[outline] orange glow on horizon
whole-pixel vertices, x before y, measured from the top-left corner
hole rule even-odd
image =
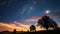
[[[18,31],[29,31],[30,29],[29,30],[30,25],[27,25],[19,23],[14,23],[15,24],[12,23],[13,24],[1,23],[0,21],[0,32],[3,31],[7,30],[12,32],[15,28],[17,32]],[[36,26],[36,31],[41,30],[43,30],[41,28]],[[21,24],[19,26],[15,25],[16,24]]]

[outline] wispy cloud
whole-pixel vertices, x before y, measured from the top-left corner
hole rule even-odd
[[[25,24],[36,25],[37,25],[38,18],[39,19],[43,18],[41,17],[43,16],[34,16],[36,17],[29,18],[25,20],[20,21]]]
[[[58,12],[56,13],[50,14],[48,15],[54,18],[56,18],[60,17],[60,12]]]
[[[29,28],[31,25],[24,24],[14,21],[14,23],[7,24],[7,23],[0,22],[0,32],[3,31],[7,30],[12,32],[15,28],[17,31],[25,31],[29,30]],[[38,31],[39,30],[44,30],[41,28],[36,26],[36,30]]]
[[[42,16],[35,16],[35,17],[25,20],[27,22],[32,22],[37,21],[37,20],[42,18]]]
[[[0,31],[8,30],[9,31],[13,31],[15,29],[18,31],[22,31],[20,30],[25,31],[29,30],[29,24],[28,26],[17,22],[15,23],[8,24],[6,23],[0,23]],[[18,27],[17,25],[18,23]]]

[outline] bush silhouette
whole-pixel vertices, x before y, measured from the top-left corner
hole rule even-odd
[[[30,31],[36,31],[36,27],[33,25],[30,26]]]

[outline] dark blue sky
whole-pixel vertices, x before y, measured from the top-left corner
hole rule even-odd
[[[16,21],[21,22],[19,21],[23,20],[34,17],[35,16],[40,16],[44,15],[46,10],[50,10],[51,12],[50,13],[54,15],[52,16],[55,16],[56,18],[55,19],[58,23],[60,20],[60,15],[59,15],[60,13],[60,0],[0,0],[0,21],[7,22],[11,22]],[[58,16],[57,18],[56,16]]]

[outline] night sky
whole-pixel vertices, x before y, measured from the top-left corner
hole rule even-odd
[[[60,21],[60,0],[0,0],[0,21],[3,22],[10,23],[14,21],[21,22],[23,20],[24,20],[37,16],[41,16],[45,15],[45,13],[48,9],[50,11],[49,15],[52,16],[53,16],[54,20],[59,23]]]

